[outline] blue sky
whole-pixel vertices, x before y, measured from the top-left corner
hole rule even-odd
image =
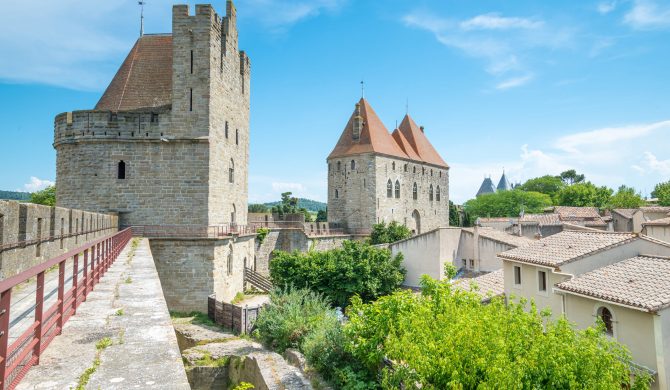
[[[252,60],[250,187],[250,202],[275,200],[283,191],[318,200],[326,200],[326,156],[330,153],[360,96],[360,80],[365,80],[365,95],[390,131],[404,114],[407,101],[412,118],[425,127],[427,136],[451,167],[450,198],[459,203],[473,196],[486,174],[497,181],[504,167],[513,182],[574,167],[598,185],[632,185],[646,195],[658,181],[670,180],[670,2],[658,0],[600,1],[486,1],[266,0],[237,0],[241,47]],[[48,0],[32,1],[4,0],[0,26],[0,190],[35,190],[55,180],[55,153],[52,147],[53,117],[60,112],[92,108],[138,36],[139,13],[136,1]],[[170,32],[171,1],[147,0],[145,32]],[[212,1],[219,13],[225,12],[225,1]]]

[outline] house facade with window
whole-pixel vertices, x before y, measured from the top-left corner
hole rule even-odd
[[[396,221],[407,226],[417,234],[443,226],[448,226],[449,200],[449,167],[433,147],[426,136],[423,127],[419,127],[409,115],[405,115],[399,127],[390,134],[368,102],[362,98],[357,104],[335,147],[328,157],[328,221],[342,226],[350,232],[368,232],[375,223]]]
[[[55,117],[54,145],[57,153],[57,201],[59,206],[95,211],[119,213],[120,225],[215,225],[231,223],[246,223],[248,189],[250,62],[244,51],[239,51],[235,6],[228,0],[225,17],[220,17],[210,5],[198,5],[190,13],[187,5],[174,5],[172,16],[172,34],[143,34],[135,43],[94,109],[62,113]]]
[[[539,310],[550,308],[553,320],[563,315],[580,329],[594,325],[599,317],[604,322],[609,335],[628,347],[632,354],[635,363],[658,375],[656,388],[667,388],[666,362],[670,363],[670,316],[665,310],[670,303],[670,244],[653,238],[638,234],[592,231],[564,231],[534,242],[529,245],[498,254],[503,263],[504,290],[507,300],[517,302],[522,298],[534,302]]]

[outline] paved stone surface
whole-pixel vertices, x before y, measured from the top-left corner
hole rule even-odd
[[[158,276],[147,240],[142,238],[133,257],[129,259],[130,243],[125,249],[88,298],[79,308],[77,314],[68,321],[61,335],[56,338],[42,356],[40,365],[32,368],[17,389],[63,389],[76,388],[79,379],[86,369],[93,367],[97,352],[96,345],[102,338],[109,337],[113,344],[99,352],[100,364],[84,388],[91,389],[190,389],[188,383]]]

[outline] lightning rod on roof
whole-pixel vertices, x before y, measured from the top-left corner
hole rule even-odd
[[[145,0],[139,0],[138,3],[141,9],[141,14],[140,33],[140,37],[144,36],[143,35],[143,18],[144,20],[143,13],[143,7],[145,4],[146,3]]]
[[[361,98],[364,98],[364,82],[363,80],[360,82],[361,86]]]

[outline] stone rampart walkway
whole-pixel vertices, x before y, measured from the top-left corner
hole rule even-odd
[[[33,367],[19,385],[17,389],[76,389],[81,385],[86,389],[190,389],[182,362],[181,356],[148,241],[140,238],[135,250],[131,241],[104,277],[65,325],[62,334],[56,338],[41,356],[40,365]]]

